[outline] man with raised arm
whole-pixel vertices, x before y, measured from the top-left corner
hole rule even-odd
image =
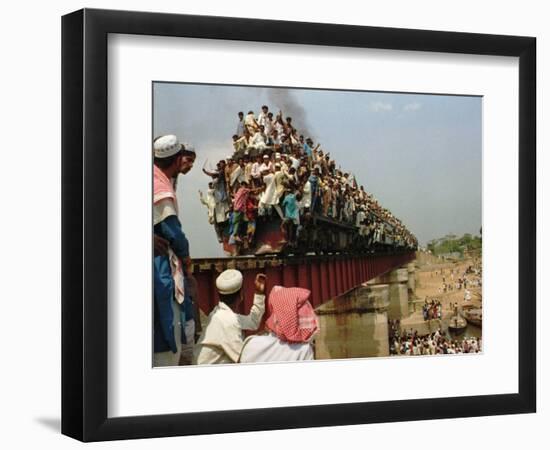
[[[234,363],[238,362],[244,342],[243,330],[257,330],[265,311],[265,287],[266,277],[262,274],[257,275],[255,281],[255,292],[253,304],[248,315],[242,315],[237,312],[240,304],[243,299],[242,291],[243,275],[239,270],[229,269],[221,273],[216,280],[216,286],[219,298],[218,304],[208,316],[207,322],[194,350],[193,364],[213,364]]]

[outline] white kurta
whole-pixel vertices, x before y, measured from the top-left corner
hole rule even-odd
[[[245,180],[244,169],[237,165],[233,170],[230,175],[230,185],[233,187],[236,183],[240,184],[241,182]]]
[[[250,146],[256,149],[264,149],[266,146],[266,141],[265,136],[259,131],[255,133],[250,142]]]
[[[262,125],[265,127],[268,120],[268,115],[262,111],[261,111],[258,116],[257,121],[258,125]]]
[[[259,327],[261,319],[265,310],[265,296],[256,294],[249,315],[242,315],[234,313],[229,306],[220,301],[210,314],[205,327],[195,347],[193,358],[193,364],[209,364],[234,363],[238,361],[244,343],[243,330],[255,330]]]
[[[214,189],[209,189],[207,192],[206,197],[201,195],[200,199],[201,203],[205,205],[208,209],[208,213],[209,223],[214,223],[214,219],[216,206],[216,202],[214,196]]]
[[[244,123],[246,127],[250,129],[254,129],[255,125],[255,118],[253,114],[247,114],[244,120]]]
[[[365,220],[366,216],[365,212],[361,210],[357,213],[356,220],[356,225],[357,227],[361,227],[362,226],[362,222]]]
[[[301,209],[306,208],[310,208],[311,206],[311,198],[312,200],[311,191],[311,185],[308,179],[305,184],[303,190],[303,194],[302,199],[299,203],[300,210]]]
[[[263,180],[266,186],[264,191],[260,199],[260,203],[264,205],[274,205],[278,204],[279,196],[276,187],[275,174],[271,173],[264,176]]]
[[[262,362],[291,361],[310,360],[314,360],[314,353],[312,344],[308,343],[288,343],[281,340],[274,334],[262,335],[251,336],[246,339],[243,347],[239,362],[243,363]]]

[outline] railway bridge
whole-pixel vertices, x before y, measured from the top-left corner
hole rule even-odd
[[[193,259],[193,273],[198,283],[199,307],[207,315],[217,304],[215,280],[219,273],[228,268],[239,269],[243,274],[244,301],[241,307],[245,313],[250,309],[253,299],[255,275],[259,273],[265,273],[267,277],[266,293],[268,294],[274,285],[280,285],[288,287],[302,287],[311,290],[311,302],[315,309],[327,302],[343,295],[366,282],[405,265],[416,258],[414,251],[371,253],[358,255],[344,254],[312,255],[297,257],[264,256],[260,257],[249,256],[222,258]]]

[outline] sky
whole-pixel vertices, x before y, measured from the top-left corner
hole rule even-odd
[[[212,226],[208,224],[206,207],[200,204],[198,190],[206,191],[210,178],[202,173],[202,167],[213,169],[217,161],[232,154],[232,136],[236,131],[239,111],[259,113],[264,103],[276,114],[281,108],[285,117],[290,114],[299,133],[309,137],[334,159],[343,170],[354,174],[359,184],[402,221],[411,232],[416,235],[421,245],[450,233],[460,236],[467,232],[478,236],[482,223],[482,97],[354,91],[165,83],[153,83],[153,135],[174,134],[183,142],[191,143],[197,150],[197,158],[193,170],[178,180],[178,197],[182,226],[190,242],[191,256],[195,258],[224,256]]]

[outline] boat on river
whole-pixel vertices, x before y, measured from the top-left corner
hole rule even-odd
[[[448,327],[449,331],[450,332],[454,334],[460,334],[464,332],[467,326],[467,322],[463,317],[459,315],[454,315],[456,316],[451,317]]]
[[[463,314],[467,322],[478,327],[482,327],[482,309],[480,308],[471,308],[466,310],[465,311],[464,309]]]

